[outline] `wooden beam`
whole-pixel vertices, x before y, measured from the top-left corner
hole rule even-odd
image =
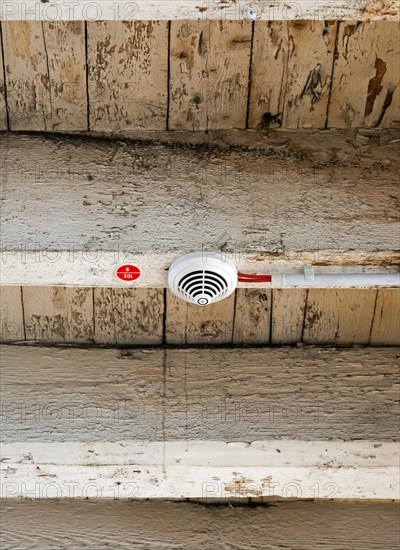
[[[237,505],[233,499],[222,501],[220,506],[204,503],[148,502],[73,500],[56,502],[49,500],[14,500],[2,503],[2,536],[5,548],[17,548],[24,550],[30,547],[52,550],[56,544],[61,548],[95,548],[99,550],[129,547],[156,549],[161,547],[165,550],[211,548],[218,550],[225,548],[262,548],[266,550],[286,549],[310,550],[348,548],[355,550],[377,550],[381,548],[397,548],[399,537],[398,505],[394,503],[306,502],[296,502],[276,503],[272,506],[244,507]]]
[[[104,498],[127,499],[160,498],[242,499],[251,497],[271,499],[397,499],[399,487],[397,429],[398,424],[397,391],[397,349],[372,348],[339,351],[313,348],[295,349],[160,349],[134,350],[46,348],[21,346],[3,346],[1,372],[2,432],[1,499]]]
[[[136,263],[143,273],[134,286],[163,287],[166,283],[166,272],[172,261],[182,254],[195,250],[214,252],[231,257],[241,271],[268,273],[301,273],[305,264],[313,264],[319,273],[374,272],[396,272],[398,264],[398,231],[397,186],[398,142],[390,131],[350,132],[304,131],[262,133],[251,131],[204,133],[193,135],[189,132],[144,133],[136,140],[83,137],[3,134],[0,139],[3,156],[2,175],[2,257],[1,282],[5,285],[49,285],[107,287],[128,285],[116,277],[115,271],[120,264]]]
[[[22,3],[9,0],[3,0],[1,5],[0,20],[42,20],[46,21],[73,20],[163,20],[213,20],[285,20],[366,20],[395,19],[399,12],[398,3],[394,0],[385,0],[378,2],[374,0],[323,0],[316,2],[312,0],[290,1],[278,0],[273,2],[262,0],[250,3],[246,0],[207,0],[203,1],[193,0],[160,0],[156,1],[140,0],[130,3],[107,0],[97,3],[86,0],[75,3],[62,0],[54,0],[47,6],[43,6],[39,0],[28,0]]]
[[[2,439],[6,443],[29,441],[55,442],[88,440],[113,442],[128,439],[140,441],[185,440],[255,441],[275,439],[323,440],[327,439],[392,441],[398,438],[398,348],[330,349],[306,348],[210,349],[77,349],[3,345],[1,352]]]
[[[143,442],[125,441],[112,443],[101,441],[43,443],[31,442],[4,444],[1,449],[1,498],[116,498],[127,499],[168,498],[174,499],[197,498],[235,499],[253,497],[265,497],[271,500],[294,498],[339,499],[343,500],[380,499],[391,500],[399,497],[399,477],[398,473],[399,447],[397,443],[368,442],[297,441],[259,441],[252,443],[181,440],[177,441]]]

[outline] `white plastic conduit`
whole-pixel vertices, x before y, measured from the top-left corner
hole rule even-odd
[[[400,286],[400,273],[386,274],[373,273],[347,274],[314,274],[311,269],[309,272],[306,267],[304,274],[287,275],[283,274],[273,274],[271,283],[272,287],[326,287],[339,287],[343,288],[353,287],[357,288],[370,287],[393,287]]]

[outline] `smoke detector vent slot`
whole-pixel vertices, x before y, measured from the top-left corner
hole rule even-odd
[[[215,254],[204,252],[195,252],[181,257],[172,264],[169,270],[168,279],[168,284],[171,291],[178,297],[188,302],[203,306],[219,301],[229,296],[235,289],[237,285],[237,271],[235,265],[229,260],[219,254]]]

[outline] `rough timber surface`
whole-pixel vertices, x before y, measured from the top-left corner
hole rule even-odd
[[[218,5],[197,6],[199,17],[175,19],[170,0],[165,0],[164,7],[168,6],[168,22],[157,12],[150,17],[131,17],[120,20],[119,13],[137,7],[137,3],[99,2],[38,2],[23,20],[12,20],[20,7],[23,13],[30,3],[2,0],[5,19],[0,26],[1,49],[0,62],[0,130],[76,132],[91,130],[103,133],[113,131],[120,135],[141,130],[181,130],[192,131],[247,128],[400,128],[400,91],[398,66],[400,35],[398,0],[369,4],[369,11],[358,2],[359,15],[348,21],[349,11],[343,10],[340,2],[333,2],[328,6],[320,2],[275,3],[265,5],[267,12],[263,14],[262,3],[244,5],[238,0],[221,3],[220,16],[210,12]],[[62,7],[95,15],[86,23],[80,20],[61,21]],[[111,21],[98,15],[109,7],[115,11]],[[53,13],[54,20],[40,21],[42,11]],[[255,18],[245,18],[246,9],[252,11]],[[307,10],[309,6],[315,11],[314,16]]]
[[[2,215],[1,222],[3,257],[2,280],[3,284],[42,284],[96,286],[116,285],[115,269],[127,259],[143,258],[146,275],[137,281],[144,286],[164,286],[165,268],[180,254],[200,249],[230,254],[240,268],[262,267],[265,273],[275,263],[293,267],[311,263],[317,266],[374,266],[378,269],[398,265],[399,199],[397,178],[398,158],[398,141],[392,132],[291,131],[263,133],[244,131],[190,137],[188,133],[159,133],[143,135],[141,140],[111,140],[103,138],[3,134],[0,139],[3,155]],[[22,198],[21,187],[29,190]],[[15,269],[9,270],[11,259]]]
[[[52,131],[87,131],[87,101],[86,78],[85,28],[83,22],[33,22],[21,21],[2,23],[2,36],[4,52],[5,80],[9,125],[11,130]]]
[[[216,22],[192,23],[171,23],[170,89],[169,130],[210,130],[228,128],[245,128],[250,66],[252,27],[250,22],[224,23]]]
[[[154,288],[84,288],[44,286],[29,287],[0,286],[1,314],[1,342],[21,342],[27,340],[31,343],[76,344],[80,343],[133,346],[170,344],[175,345],[266,345],[270,344],[291,345],[301,343],[344,346],[355,345],[400,346],[400,321],[399,310],[400,288],[366,289],[342,288],[317,289],[291,288],[240,288],[226,300],[214,303],[203,309],[175,298],[170,291]]]
[[[94,21],[87,24],[88,44],[88,65],[89,123],[92,130],[103,131],[129,128],[133,129],[162,130],[166,129],[167,111],[167,96],[168,50],[165,46],[168,42],[168,23],[159,21],[124,21],[118,22]]]
[[[397,548],[399,538],[398,505],[391,503],[290,502],[261,507],[246,507],[236,506],[234,501],[224,501],[218,506],[195,503],[91,501],[44,501],[34,502],[15,500],[2,504],[2,550],[31,550],[39,547],[43,550],[68,547],[72,550],[80,550],[84,547],[107,550],[111,547],[120,550],[147,548],[151,550],[195,550],[199,548],[223,550],[237,548],[249,549],[254,548],[292,550],[314,550],[318,549],[333,550],[350,547],[354,550],[374,550]]]
[[[400,25],[398,20],[391,22],[378,22],[374,24],[353,23],[353,24],[340,23],[337,39],[337,48],[332,81],[332,85],[327,126],[339,128],[358,127],[370,128],[375,127],[398,128],[400,124],[400,85],[399,62]]]
[[[117,441],[128,439],[153,441],[178,440],[256,441],[270,439],[290,439],[396,440],[398,436],[398,368],[399,348],[324,349],[318,348],[196,349],[79,349],[14,346],[3,345],[1,350],[2,428],[2,436],[5,443],[24,441],[85,441],[89,432],[91,441]]]
[[[254,32],[253,59],[251,74],[251,90],[249,106],[249,127],[254,128],[260,127],[309,128],[324,128],[326,119],[331,87],[331,78],[334,58],[337,23],[333,21],[282,21],[278,22],[255,22]]]

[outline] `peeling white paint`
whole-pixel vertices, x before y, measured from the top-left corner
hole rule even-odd
[[[283,0],[268,1],[262,0],[251,3],[246,0],[226,0],[213,2],[193,0],[160,0],[156,1],[140,0],[125,3],[106,0],[95,2],[84,0],[78,3],[65,0],[54,0],[48,7],[36,0],[29,0],[20,3],[9,0],[3,0],[0,15],[0,20],[41,20],[45,21],[64,20],[161,20],[271,20],[321,20],[325,19],[336,20],[389,19],[398,16],[398,5],[392,0],[377,2],[373,0],[336,0],[316,2],[312,0],[303,0],[299,2]]]
[[[54,443],[31,442],[5,444],[2,448],[2,477],[1,498],[113,498],[117,499],[164,498],[205,498],[232,499],[244,497],[290,498],[345,499],[397,499],[399,492],[399,476],[398,469],[399,451],[397,443],[362,441],[364,442],[316,441],[310,442],[273,440],[256,442],[249,444],[240,442],[230,443],[214,441],[179,441],[139,442],[135,441],[107,442],[76,442]]]

